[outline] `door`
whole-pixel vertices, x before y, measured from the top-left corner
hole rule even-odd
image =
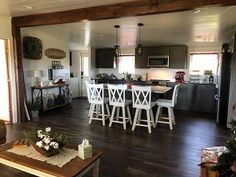
[[[11,113],[10,94],[10,86],[11,82],[10,82],[8,66],[8,58],[9,60],[8,53],[9,55],[8,46],[8,41],[6,40],[0,39],[0,78],[1,91],[0,92],[0,119],[7,121],[11,121]]]
[[[89,81],[89,57],[87,52],[82,52],[80,58],[80,84],[79,83],[80,87],[80,96],[82,97],[86,97],[87,95],[87,93],[85,81]]]

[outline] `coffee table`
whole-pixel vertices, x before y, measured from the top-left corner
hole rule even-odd
[[[93,155],[90,159],[82,160],[81,158],[77,157],[73,159],[61,168],[57,166],[49,164],[45,162],[40,161],[23,156],[8,152],[7,150],[12,148],[12,144],[15,142],[12,142],[7,144],[0,146],[0,163],[17,169],[37,176],[50,177],[69,177],[76,176],[81,177],[91,170],[93,171],[93,177],[98,177],[99,175],[99,165],[100,159],[102,155],[102,152],[98,151],[93,151]]]

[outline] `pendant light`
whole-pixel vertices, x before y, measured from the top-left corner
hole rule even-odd
[[[137,55],[143,55],[143,48],[141,42],[141,27],[144,26],[143,23],[139,23],[137,24],[139,27],[139,42],[137,46]]]
[[[120,56],[121,54],[120,46],[119,46],[117,41],[118,39],[117,40],[117,35],[118,29],[121,27],[118,25],[114,25],[114,27],[116,30],[116,42],[114,46],[114,50],[115,48],[114,53],[114,57],[116,57],[116,58]]]

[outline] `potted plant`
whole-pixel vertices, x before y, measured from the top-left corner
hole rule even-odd
[[[131,89],[132,83],[132,79],[131,74],[127,73],[126,76],[127,85],[128,89]]]
[[[32,118],[38,118],[39,116],[39,110],[41,109],[41,105],[40,102],[36,101],[34,102],[29,102],[28,101],[27,106],[30,112]]]
[[[47,127],[44,129],[40,129],[38,130],[34,129],[34,128],[26,132],[26,136],[28,140],[29,139],[31,144],[35,149],[37,151],[41,154],[45,156],[45,157],[49,157],[53,156],[57,154],[62,150],[66,143],[68,139],[68,136],[65,134],[60,132],[52,131],[51,127]]]

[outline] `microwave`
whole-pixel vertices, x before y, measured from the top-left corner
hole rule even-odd
[[[169,56],[167,55],[160,55],[156,56],[148,56],[148,67],[169,67]]]

